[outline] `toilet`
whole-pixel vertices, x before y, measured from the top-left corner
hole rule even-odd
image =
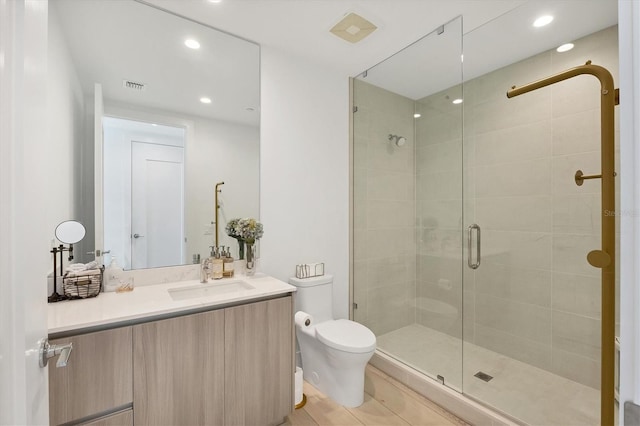
[[[288,281],[296,287],[295,300],[296,311],[303,311],[311,316],[312,320],[309,325],[296,323],[296,334],[301,354],[304,379],[336,402],[346,407],[358,407],[364,402],[364,371],[376,348],[376,338],[372,331],[360,324],[346,319],[333,319],[332,308],[332,290],[333,278],[330,274],[324,276],[302,279],[292,278]]]

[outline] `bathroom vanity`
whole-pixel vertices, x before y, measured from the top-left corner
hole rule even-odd
[[[60,424],[68,422],[93,425],[174,424],[214,424],[235,425],[280,424],[293,409],[294,364],[293,295],[295,288],[270,277],[226,279],[202,285],[194,281],[139,287],[130,293],[104,293],[93,299],[60,303],[49,306],[49,335],[51,344],[73,343],[73,349],[66,367],[57,368],[55,362],[49,363],[50,424]]]

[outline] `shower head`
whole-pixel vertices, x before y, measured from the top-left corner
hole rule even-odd
[[[393,142],[396,146],[401,147],[405,145],[406,141],[407,141],[405,137],[397,135],[389,134],[388,136],[388,140]]]

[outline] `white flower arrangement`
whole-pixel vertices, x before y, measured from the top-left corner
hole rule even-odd
[[[231,219],[227,224],[225,229],[228,235],[239,240],[243,240],[249,244],[253,244],[263,236],[263,224],[252,218],[239,218],[235,219]]]
[[[239,218],[235,218],[228,221],[225,228],[226,234],[233,238],[240,239],[241,239],[240,234],[239,235],[240,230],[238,224],[240,220]]]

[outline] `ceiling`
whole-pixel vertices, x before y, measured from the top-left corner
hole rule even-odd
[[[524,3],[524,0],[223,0],[219,3],[212,3],[207,0],[144,0],[149,3],[258,43],[337,71],[349,76],[354,76],[376,64],[440,26],[460,15],[464,15],[464,31],[467,32]],[[333,35],[328,31],[349,12],[355,12],[376,25],[378,29],[358,44],[352,44]]]
[[[536,0],[524,3],[509,12],[494,19],[489,23],[466,32],[462,38],[462,26],[459,19],[446,23],[442,32],[435,31],[421,41],[399,52],[383,62],[368,70],[365,81],[393,92],[415,100],[485,74],[497,69],[581,38],[617,23],[617,0]],[[548,26],[537,28],[532,25],[533,21],[541,15],[551,15],[555,19]],[[464,64],[460,61],[464,53]]]
[[[155,108],[184,111],[190,114],[257,125],[259,118],[259,60],[257,44],[312,63],[345,76],[356,76],[369,68],[379,81],[369,81],[415,99],[459,82],[455,65],[460,51],[458,34],[464,33],[465,79],[476,76],[617,23],[617,0],[271,0],[223,0],[219,3],[203,0],[143,0],[149,4],[222,31],[217,31],[133,2],[96,0],[55,0],[54,4],[81,76],[92,75],[82,80],[86,91],[92,90],[93,81],[112,81],[103,84],[107,98],[119,92],[123,103],[138,95],[122,92],[122,79],[140,80],[149,86],[147,103]],[[355,12],[375,24],[378,29],[359,43],[351,44],[330,33],[331,27],[351,12]],[[460,15],[464,18],[447,32],[447,43],[433,43],[428,52],[420,51],[418,63],[408,50],[395,56],[400,62],[389,62],[373,69],[375,65]],[[209,42],[196,54],[183,46],[182,41],[188,32]],[[556,20],[547,28],[532,29],[530,22],[542,12],[556,14]],[[131,11],[124,13],[111,10],[109,6],[117,4],[133,7]],[[193,100],[209,94],[213,101],[211,105],[203,105]],[[166,91],[157,98],[152,97],[152,88],[161,87]],[[443,66],[442,57],[452,58],[449,67]],[[423,86],[426,80],[429,84],[416,92],[414,81]],[[134,47],[122,57],[123,46]],[[224,32],[255,42],[248,43]]]
[[[479,68],[477,72],[494,69],[512,62],[503,62],[513,55],[521,59],[547,49],[554,38],[575,39],[617,23],[617,0],[366,0],[222,0],[219,4],[205,0],[144,0],[151,3],[255,42],[337,70],[349,76],[354,76],[371,67],[458,16],[463,15],[462,32],[467,34],[515,9],[519,9],[511,18],[501,20],[501,25],[486,26],[473,37],[475,41],[465,52],[477,51],[486,57],[485,66]],[[357,44],[351,44],[329,33],[330,28],[350,12],[355,12],[379,27],[373,34]],[[553,26],[560,31],[538,31],[544,35],[537,41],[531,39],[531,23],[537,13],[551,13],[557,15]],[[507,54],[491,47],[497,43],[504,45],[506,41],[511,46]]]

